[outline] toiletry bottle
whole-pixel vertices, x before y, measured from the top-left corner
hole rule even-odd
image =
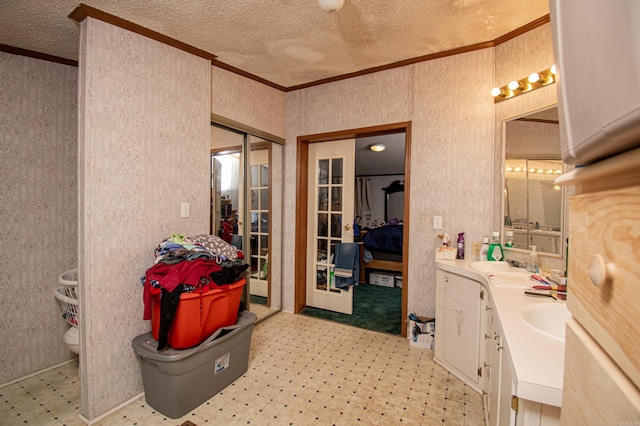
[[[536,250],[536,246],[532,245],[531,247],[530,245],[531,250],[530,255],[529,262],[527,265],[527,271],[533,273],[539,273],[538,260],[538,254]]]
[[[464,259],[465,244],[464,243],[464,232],[458,234],[457,247],[457,258],[460,259]]]
[[[501,261],[503,258],[503,253],[501,244],[499,238],[499,232],[493,232],[491,242],[489,246],[488,257],[488,261]]]
[[[513,231],[506,231],[505,234],[505,248],[512,248],[513,246]]]
[[[482,261],[486,261],[488,260],[489,242],[488,238],[484,236],[483,240],[483,244],[480,250],[479,256],[479,260]]]

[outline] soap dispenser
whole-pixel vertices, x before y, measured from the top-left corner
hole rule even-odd
[[[482,261],[486,261],[488,260],[489,242],[488,238],[484,236],[483,240],[483,244],[480,251],[479,256],[479,260]]]
[[[529,261],[527,265],[527,271],[533,273],[539,273],[538,258],[538,254],[536,250],[536,247],[537,246],[533,245],[529,247],[531,248]]]

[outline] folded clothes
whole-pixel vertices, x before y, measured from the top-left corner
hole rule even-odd
[[[335,266],[334,271],[335,287],[341,289],[346,289],[351,286],[358,285],[359,281],[359,246],[355,243],[338,243],[335,247]]]

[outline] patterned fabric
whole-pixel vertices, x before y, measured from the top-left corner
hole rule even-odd
[[[229,260],[233,260],[238,259],[237,248],[226,242],[218,236],[206,234],[198,234],[200,235],[189,236],[188,240],[205,248],[215,254],[223,257]]]

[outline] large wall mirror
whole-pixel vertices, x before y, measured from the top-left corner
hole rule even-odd
[[[559,124],[557,106],[554,106],[504,121],[503,204],[503,237],[508,232],[513,232],[514,250],[530,250],[531,246],[536,246],[537,251],[553,255],[562,256],[566,242],[565,217],[565,188],[554,184],[554,180],[565,171],[566,166],[562,163],[561,156]]]
[[[255,313],[260,321],[281,309],[281,245],[282,229],[283,169],[282,165],[283,153],[282,145],[239,130],[212,123],[211,168],[211,203],[210,222],[211,234],[219,236],[242,252],[245,262],[250,266],[246,277],[248,282],[243,298],[249,310]]]

